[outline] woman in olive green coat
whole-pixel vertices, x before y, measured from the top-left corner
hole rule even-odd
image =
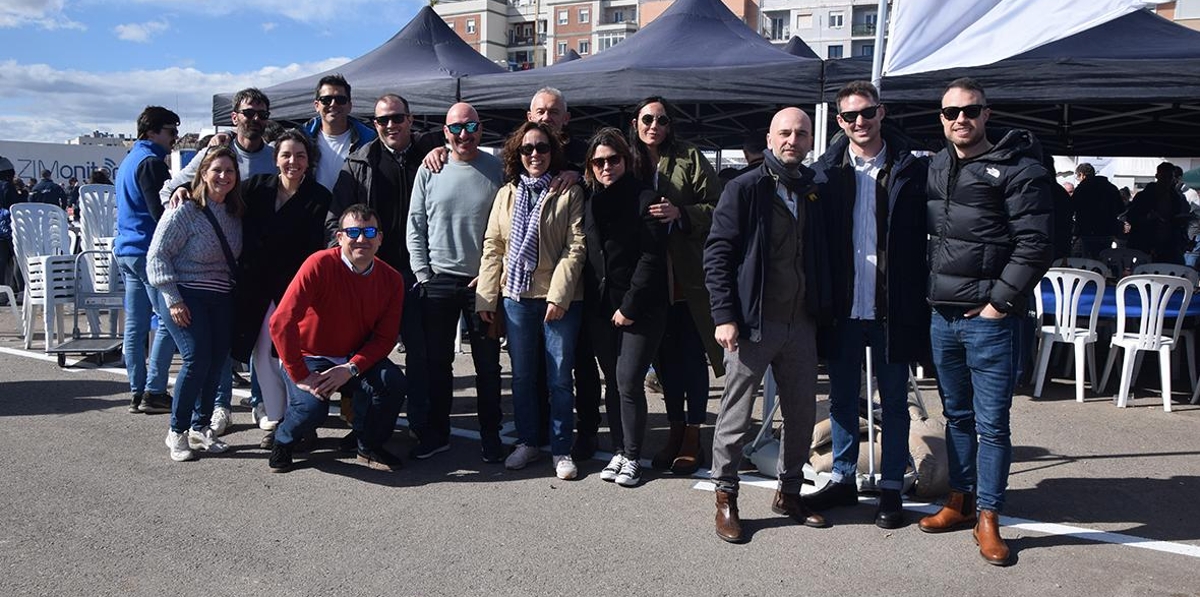
[[[702,458],[699,429],[706,419],[709,393],[707,363],[718,377],[724,374],[723,353],[715,339],[702,262],[704,245],[711,223],[711,214],[720,196],[720,182],[711,163],[693,145],[676,139],[670,115],[676,111],[662,97],[649,97],[636,106],[629,132],[630,145],[635,149],[635,173],[663,199],[651,207],[651,212],[668,226],[668,266],[671,303],[665,333],[656,363],[656,370],[663,388],[670,428],[669,442],[653,459],[654,468],[671,470],[677,474],[691,474],[700,466]]]

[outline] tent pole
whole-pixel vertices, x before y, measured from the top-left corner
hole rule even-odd
[[[828,145],[828,104],[822,101],[817,103],[814,108],[814,138],[813,151],[814,158],[823,155]]]
[[[887,0],[879,0],[878,5],[874,52],[873,51],[872,74],[871,81],[877,89],[881,89],[882,67],[888,6]]]

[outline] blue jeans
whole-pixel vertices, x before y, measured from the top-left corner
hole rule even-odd
[[[146,340],[150,329],[151,315],[158,312],[160,321],[170,318],[162,295],[148,283],[145,256],[117,256],[116,261],[125,285],[124,307],[125,317],[123,352],[132,393],[139,393],[145,391],[158,394],[166,393],[171,363],[176,347],[168,329],[160,323],[156,331],[151,345],[149,367],[146,361]]]
[[[953,490],[977,495],[978,509],[1002,511],[1012,455],[1010,432],[1010,410],[1020,354],[1018,346],[1017,317],[1010,315],[1001,319],[988,319],[978,316],[963,318],[961,309],[933,309],[931,325],[932,354],[945,416],[950,485]]]
[[[171,429],[180,433],[189,427],[199,430],[209,425],[222,376],[229,378],[228,360],[232,336],[232,299],[230,293],[202,290],[180,287],[179,291],[190,313],[190,325],[180,328],[169,316],[161,319],[166,325],[180,350],[182,365],[178,375],[172,404]]]
[[[854,483],[859,455],[859,410],[862,373],[866,347],[871,346],[873,369],[882,402],[882,436],[881,489],[903,490],[903,477],[909,457],[908,440],[910,419],[907,408],[907,389],[909,374],[908,363],[888,363],[886,356],[886,336],[883,322],[869,320],[838,319],[836,330],[838,357],[829,359],[831,434],[834,460],[831,478],[833,482]]]
[[[379,450],[390,437],[395,427],[396,419],[405,395],[407,383],[402,370],[385,357],[345,385],[340,391],[353,390],[353,428],[356,433],[359,450]],[[290,446],[296,440],[316,430],[329,414],[329,402],[299,388],[284,369],[282,373],[287,392],[288,406],[283,421],[279,423],[275,433],[276,442]],[[331,360],[318,357],[305,357],[305,363],[310,372],[320,372],[335,366]]]
[[[544,356],[550,393],[550,423],[551,453],[556,456],[569,454],[573,439],[574,405],[572,372],[577,338],[582,321],[582,302],[574,302],[560,320],[544,322],[547,305],[545,299],[525,299],[518,301],[506,298],[504,304],[512,372],[512,385],[514,416],[519,442],[529,446],[537,446],[539,414],[536,388],[539,336],[543,336],[545,341]]]

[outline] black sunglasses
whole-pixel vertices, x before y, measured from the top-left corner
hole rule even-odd
[[[968,119],[974,119],[979,117],[986,106],[981,104],[973,104],[961,107],[955,106],[943,107],[940,111],[941,115],[947,120],[953,121],[958,119],[960,113],[965,114]]]
[[[469,121],[462,123],[455,123],[446,125],[447,130],[453,135],[458,135],[465,129],[468,134],[473,134],[479,131],[480,125],[479,121]]]
[[[602,169],[606,167],[615,167],[620,165],[624,159],[619,155],[612,155],[614,156],[600,157],[593,157],[590,162],[594,169]]]
[[[270,113],[268,110],[260,110],[251,108],[247,108],[238,111],[238,113],[244,117],[251,120],[256,119],[265,120],[269,119]]]
[[[378,227],[353,227],[345,228],[338,230],[354,241],[361,235],[368,239],[375,239],[379,232]]]
[[[671,118],[665,114],[656,116],[651,114],[643,114],[640,119],[641,123],[646,126],[651,126],[656,121],[661,126],[668,126],[671,122]]]
[[[408,118],[409,114],[405,113],[397,113],[393,114],[374,116],[372,121],[381,126],[387,126],[393,123],[403,123]]]
[[[550,144],[544,142],[540,142],[535,144],[524,144],[518,147],[520,155],[529,156],[536,152],[540,154],[549,154],[551,150]]]
[[[844,111],[837,114],[845,123],[855,123],[860,115],[866,120],[874,119],[877,116],[880,105],[875,105],[860,110],[848,111]]]
[[[349,96],[343,95],[325,95],[317,97],[317,101],[325,106],[329,106],[332,104],[343,105],[347,104],[350,100]]]

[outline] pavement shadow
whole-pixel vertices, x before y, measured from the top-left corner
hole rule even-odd
[[[53,414],[72,414],[108,408],[123,404],[129,391],[129,382],[113,380],[90,380],[81,378],[68,380],[8,381],[0,385],[0,416],[27,416]],[[122,397],[115,401],[114,396]]]

